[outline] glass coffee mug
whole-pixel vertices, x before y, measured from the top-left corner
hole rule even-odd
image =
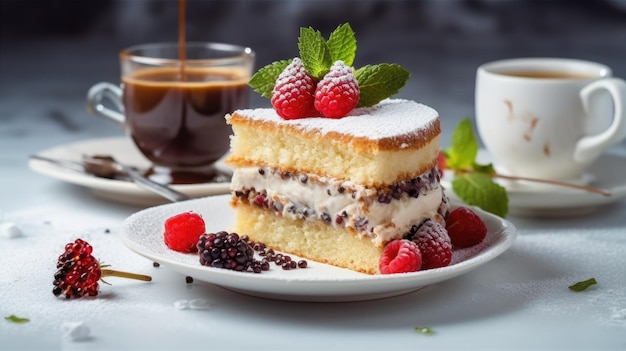
[[[164,43],[139,45],[122,50],[119,55],[121,67],[121,86],[105,82],[96,84],[89,90],[87,98],[88,109],[93,113],[121,124],[136,146],[154,165],[145,173],[148,177],[162,183],[199,183],[212,181],[218,173],[213,164],[229,151],[229,140],[232,130],[226,123],[224,116],[234,110],[247,107],[249,94],[248,82],[253,70],[255,54],[250,48],[222,43],[193,43],[186,43],[184,55],[179,55],[179,43]]]

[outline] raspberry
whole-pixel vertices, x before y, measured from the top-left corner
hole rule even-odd
[[[394,240],[387,244],[384,249],[379,264],[379,269],[382,274],[405,273],[419,271],[422,265],[422,259],[420,251],[416,244],[409,240],[403,239],[399,240]]]
[[[446,170],[447,165],[447,161],[445,155],[440,151],[438,155],[438,169],[440,178],[443,177],[444,173],[445,168]]]
[[[464,248],[476,245],[486,238],[487,230],[486,225],[478,215],[467,207],[459,207],[452,211],[449,215],[446,222],[446,228],[454,247],[459,248]]]
[[[431,220],[427,220],[416,230],[412,239],[417,245],[422,255],[422,269],[430,269],[448,266],[450,264],[452,256],[452,247],[450,239],[446,230],[442,225],[437,222]]]
[[[190,211],[178,214],[169,218],[165,221],[164,240],[165,244],[171,249],[176,251],[188,253],[189,252],[196,252],[196,244],[200,235],[205,233],[205,222],[199,214]]]
[[[340,118],[345,116],[356,107],[359,100],[359,87],[351,68],[345,65],[343,61],[336,61],[330,69],[330,70],[318,84],[315,93],[315,99],[314,103],[315,109],[322,113],[325,117],[334,118]]]
[[[79,298],[85,296],[98,296],[98,281],[107,276],[115,276],[150,281],[152,277],[124,272],[116,271],[108,269],[102,270],[103,266],[91,255],[93,249],[91,245],[82,239],[77,239],[72,243],[66,244],[64,253],[59,256],[57,263],[58,270],[55,274],[53,283],[54,287],[52,292],[56,296],[64,295],[67,299],[74,298]]]
[[[313,107],[314,95],[316,84],[314,79],[308,75],[300,58],[295,57],[292,61],[280,74],[277,79],[272,94],[271,102],[278,115],[286,119],[294,119],[317,115]]]

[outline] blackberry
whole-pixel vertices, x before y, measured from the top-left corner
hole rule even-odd
[[[141,280],[150,281],[152,277],[138,274],[116,271],[103,268],[108,266],[102,265],[91,255],[93,249],[91,245],[82,239],[77,239],[72,243],[66,244],[64,253],[59,256],[57,263],[58,270],[55,274],[53,283],[54,287],[52,291],[55,296],[63,296],[68,299],[73,298],[79,298],[85,296],[98,296],[98,283],[104,276],[115,276]]]
[[[262,243],[251,243],[253,250],[259,253],[259,256],[263,257],[262,261],[255,260],[255,265],[259,264],[262,270],[269,270],[270,262],[272,262],[277,266],[281,267],[285,270],[289,270],[299,268],[306,268],[309,263],[305,260],[301,260],[297,262],[293,260],[291,256],[281,253],[277,253],[272,249],[268,247]]]
[[[199,254],[200,263],[205,266],[209,266],[219,268],[224,268],[239,271],[245,271],[252,266],[254,259],[254,251],[247,241],[241,239],[237,233],[229,233],[225,231],[219,231],[221,232],[204,234],[200,236],[197,246]]]
[[[229,269],[237,271],[251,271],[255,273],[260,273],[263,271],[268,271],[272,262],[286,270],[307,267],[307,263],[304,259],[298,262],[293,261],[290,256],[277,253],[272,249],[267,247],[264,243],[251,241],[247,235],[240,236],[236,233],[229,233],[225,231],[221,231],[216,233],[210,233],[201,235],[197,245],[200,263],[205,266]],[[253,258],[256,251],[262,259]]]

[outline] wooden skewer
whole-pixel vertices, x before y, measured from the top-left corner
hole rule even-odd
[[[501,178],[509,180],[521,180],[526,181],[543,183],[560,186],[568,187],[577,189],[606,196],[611,196],[611,193],[605,190],[585,185],[562,181],[544,179],[524,177],[516,176],[512,176],[495,173],[490,175],[491,177],[496,178]]]
[[[563,181],[544,179],[527,177],[506,175],[497,173],[492,174],[482,173],[492,178],[499,178],[516,181],[525,181],[542,183],[572,188],[581,190],[605,196],[612,196],[612,194],[606,190],[594,187]],[[466,173],[475,172],[474,170],[463,170],[459,173]]]

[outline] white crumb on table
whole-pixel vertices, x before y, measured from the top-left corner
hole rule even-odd
[[[3,222],[1,223],[0,224],[0,235],[3,237],[11,239],[18,238],[23,236],[23,232],[22,231],[15,223],[11,222]]]
[[[211,307],[210,303],[207,300],[203,299],[194,299],[190,300],[182,299],[174,302],[174,307],[179,310],[183,310],[190,309],[199,310],[210,309]]]
[[[73,341],[83,341],[87,340],[90,336],[90,329],[85,323],[81,321],[75,322],[63,322],[61,326],[61,330],[64,338]]]

